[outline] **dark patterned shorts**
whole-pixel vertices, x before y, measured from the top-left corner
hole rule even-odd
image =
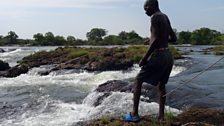
[[[165,85],[168,81],[173,65],[173,58],[171,52],[167,49],[168,50],[158,51],[154,51],[151,56],[147,62],[147,64],[142,67],[139,73],[136,78],[137,80],[151,84],[155,86],[160,82],[160,83]]]

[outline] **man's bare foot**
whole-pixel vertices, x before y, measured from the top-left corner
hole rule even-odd
[[[137,115],[135,112],[131,112],[131,115],[134,116],[139,116],[137,112]]]

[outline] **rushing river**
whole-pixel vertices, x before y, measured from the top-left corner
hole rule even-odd
[[[115,92],[104,100],[98,107],[94,107],[93,102],[99,97],[103,95],[94,91],[97,86],[109,80],[122,80],[132,78],[134,78],[140,69],[137,65],[132,66],[129,70],[121,71],[88,72],[80,70],[68,70],[57,72],[53,72],[46,76],[41,76],[37,74],[39,71],[43,71],[50,68],[47,66],[43,66],[31,69],[28,73],[19,76],[15,78],[0,78],[0,125],[5,126],[70,126],[74,125],[78,122],[96,118],[105,115],[117,115],[119,116],[131,110],[132,106],[132,93],[125,93]],[[7,62],[12,66],[16,65],[16,62],[26,56],[38,51],[45,50],[49,51],[57,47],[0,47],[4,49],[13,49],[13,51],[2,53],[0,53],[0,59]],[[154,102],[146,103],[148,102],[140,102],[140,115],[155,114],[158,112],[158,104]],[[192,75],[188,75],[189,70],[186,70],[188,65],[192,66],[192,62],[190,60],[187,66],[183,65],[174,66],[171,75],[171,84],[176,75],[184,75],[185,78]],[[203,65],[206,66],[212,62],[209,60],[211,62],[202,63],[200,66],[189,72],[191,73],[204,69]],[[167,106],[165,110],[178,114],[180,110]],[[218,59],[220,57],[209,56],[213,61]],[[188,62],[188,58],[183,60],[179,60],[178,62]],[[202,54],[200,61],[204,61]],[[199,54],[192,54],[191,57]],[[224,83],[223,79],[221,83]],[[222,71],[220,74],[223,75]]]

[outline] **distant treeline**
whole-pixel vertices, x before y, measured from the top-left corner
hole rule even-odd
[[[52,32],[48,32],[44,34],[40,33],[35,34],[33,35],[33,39],[19,39],[19,36],[13,31],[8,32],[8,35],[4,36],[0,36],[0,46],[9,45],[16,45],[37,46],[65,46],[86,45],[131,45],[146,44],[147,42],[147,38],[144,38],[134,31],[129,32],[123,31],[121,32],[117,35],[107,35],[107,30],[100,28],[94,28],[90,31],[86,33],[87,40],[85,40],[79,39],[73,36],[69,36],[65,38],[65,37],[58,35],[55,36]],[[186,31],[176,32],[176,33],[178,37],[177,44],[183,44],[204,45],[213,45],[224,44],[224,34],[218,31],[207,28],[201,28],[192,32],[188,31]]]

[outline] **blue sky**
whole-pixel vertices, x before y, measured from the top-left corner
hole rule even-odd
[[[56,35],[62,35],[66,37],[69,35],[73,35],[77,38],[86,39],[85,35],[87,32],[96,27],[103,28],[109,31],[108,34],[117,34],[122,31],[129,31],[134,30],[143,37],[147,37],[149,34],[149,17],[146,16],[143,8],[144,0],[1,0],[0,7],[0,35],[6,35],[11,30],[16,32],[20,38],[32,38],[33,34],[40,33],[52,32]],[[178,31],[187,30],[191,31],[203,27],[208,27],[219,31],[224,32],[224,0],[159,0],[161,11],[167,14],[171,20],[172,26],[178,30]]]

